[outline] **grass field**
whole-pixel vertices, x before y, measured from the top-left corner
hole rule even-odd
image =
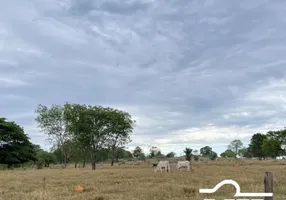
[[[275,177],[274,181],[275,185],[274,192],[274,196],[275,200],[282,200],[286,199],[286,162],[269,160],[263,161],[255,161],[241,160],[238,167],[233,165],[234,161],[223,160],[217,161],[205,161],[193,162],[193,171],[178,171],[173,164],[171,173],[164,173],[162,174],[153,172],[152,164],[144,163],[133,165],[128,164],[122,165],[116,165],[112,167],[108,164],[98,165],[96,171],[91,171],[90,166],[75,169],[70,166],[66,169],[46,169],[38,170],[32,169],[20,170],[0,171],[0,199],[7,200],[111,200],[166,200],[170,199],[175,200],[201,200],[205,198],[213,198],[217,200],[221,200],[227,198],[232,198],[235,191],[234,187],[229,185],[224,186],[217,192],[213,195],[205,195],[199,194],[199,188],[212,188],[219,182],[225,179],[232,179],[238,182],[241,187],[241,192],[264,192],[263,180],[265,171],[272,171]],[[75,191],[75,185],[83,184],[86,190],[81,193]],[[44,185],[44,176],[46,180]]]

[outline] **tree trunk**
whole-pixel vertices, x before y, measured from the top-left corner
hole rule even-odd
[[[85,164],[86,164],[85,158],[84,158],[82,167],[85,168]]]
[[[92,162],[92,170],[95,170],[96,168],[96,161],[94,159]]]
[[[65,155],[64,160],[64,168],[68,167],[67,166],[67,159]]]
[[[77,162],[75,162],[75,168],[77,168]]]
[[[113,146],[112,151],[112,157],[111,166],[115,165],[114,164],[115,152],[115,148]]]

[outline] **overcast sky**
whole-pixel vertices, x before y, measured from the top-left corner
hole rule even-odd
[[[151,145],[157,145],[165,154],[173,150],[179,155],[186,146],[196,149],[210,144],[216,152],[221,153],[233,139],[240,139],[246,146],[253,134],[258,132],[265,133],[269,130],[282,129],[286,121],[286,86],[285,82],[286,62],[286,0],[156,0],[2,0],[0,8],[0,115],[15,121],[24,128],[34,142],[46,149],[50,147],[47,143],[45,135],[36,128],[34,111],[38,103],[45,105],[71,103],[82,103],[115,107],[129,112],[137,122],[129,149],[133,150],[137,145],[142,146],[146,154]]]

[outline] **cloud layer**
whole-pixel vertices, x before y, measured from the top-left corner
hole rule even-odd
[[[206,145],[211,145],[215,151],[221,153],[232,139],[241,139],[246,145],[253,133],[283,128],[286,120],[285,68],[286,60],[285,54],[286,50],[286,2],[281,0],[270,1],[264,0],[243,0],[239,1],[219,0],[155,0],[110,0],[106,1],[78,0],[19,0],[3,1],[0,8],[0,86],[0,110],[2,115],[20,124],[31,137],[34,142],[49,147],[45,141],[46,137],[37,129],[34,119],[34,110],[39,103],[48,105],[69,102],[107,105],[126,110],[137,120],[137,126],[133,134],[130,150],[139,144],[148,154],[148,148],[156,144],[166,153],[173,150],[179,155],[186,146],[198,149]]]

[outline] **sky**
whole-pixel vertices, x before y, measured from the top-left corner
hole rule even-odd
[[[0,115],[21,125],[34,143],[39,144],[45,149],[49,149],[51,145],[46,141],[47,137],[37,128],[34,111],[38,104],[45,105],[71,103],[81,103],[114,107],[129,112],[137,122],[128,149],[132,150],[137,146],[141,146],[146,154],[151,146],[158,146],[164,154],[173,151],[180,156],[186,146],[196,150],[209,144],[217,153],[222,153],[233,139],[240,139],[246,147],[252,135],[258,132],[263,133],[284,128],[286,119],[286,55],[286,0],[242,0],[238,1],[222,0],[58,0],[3,0],[0,7]]]

